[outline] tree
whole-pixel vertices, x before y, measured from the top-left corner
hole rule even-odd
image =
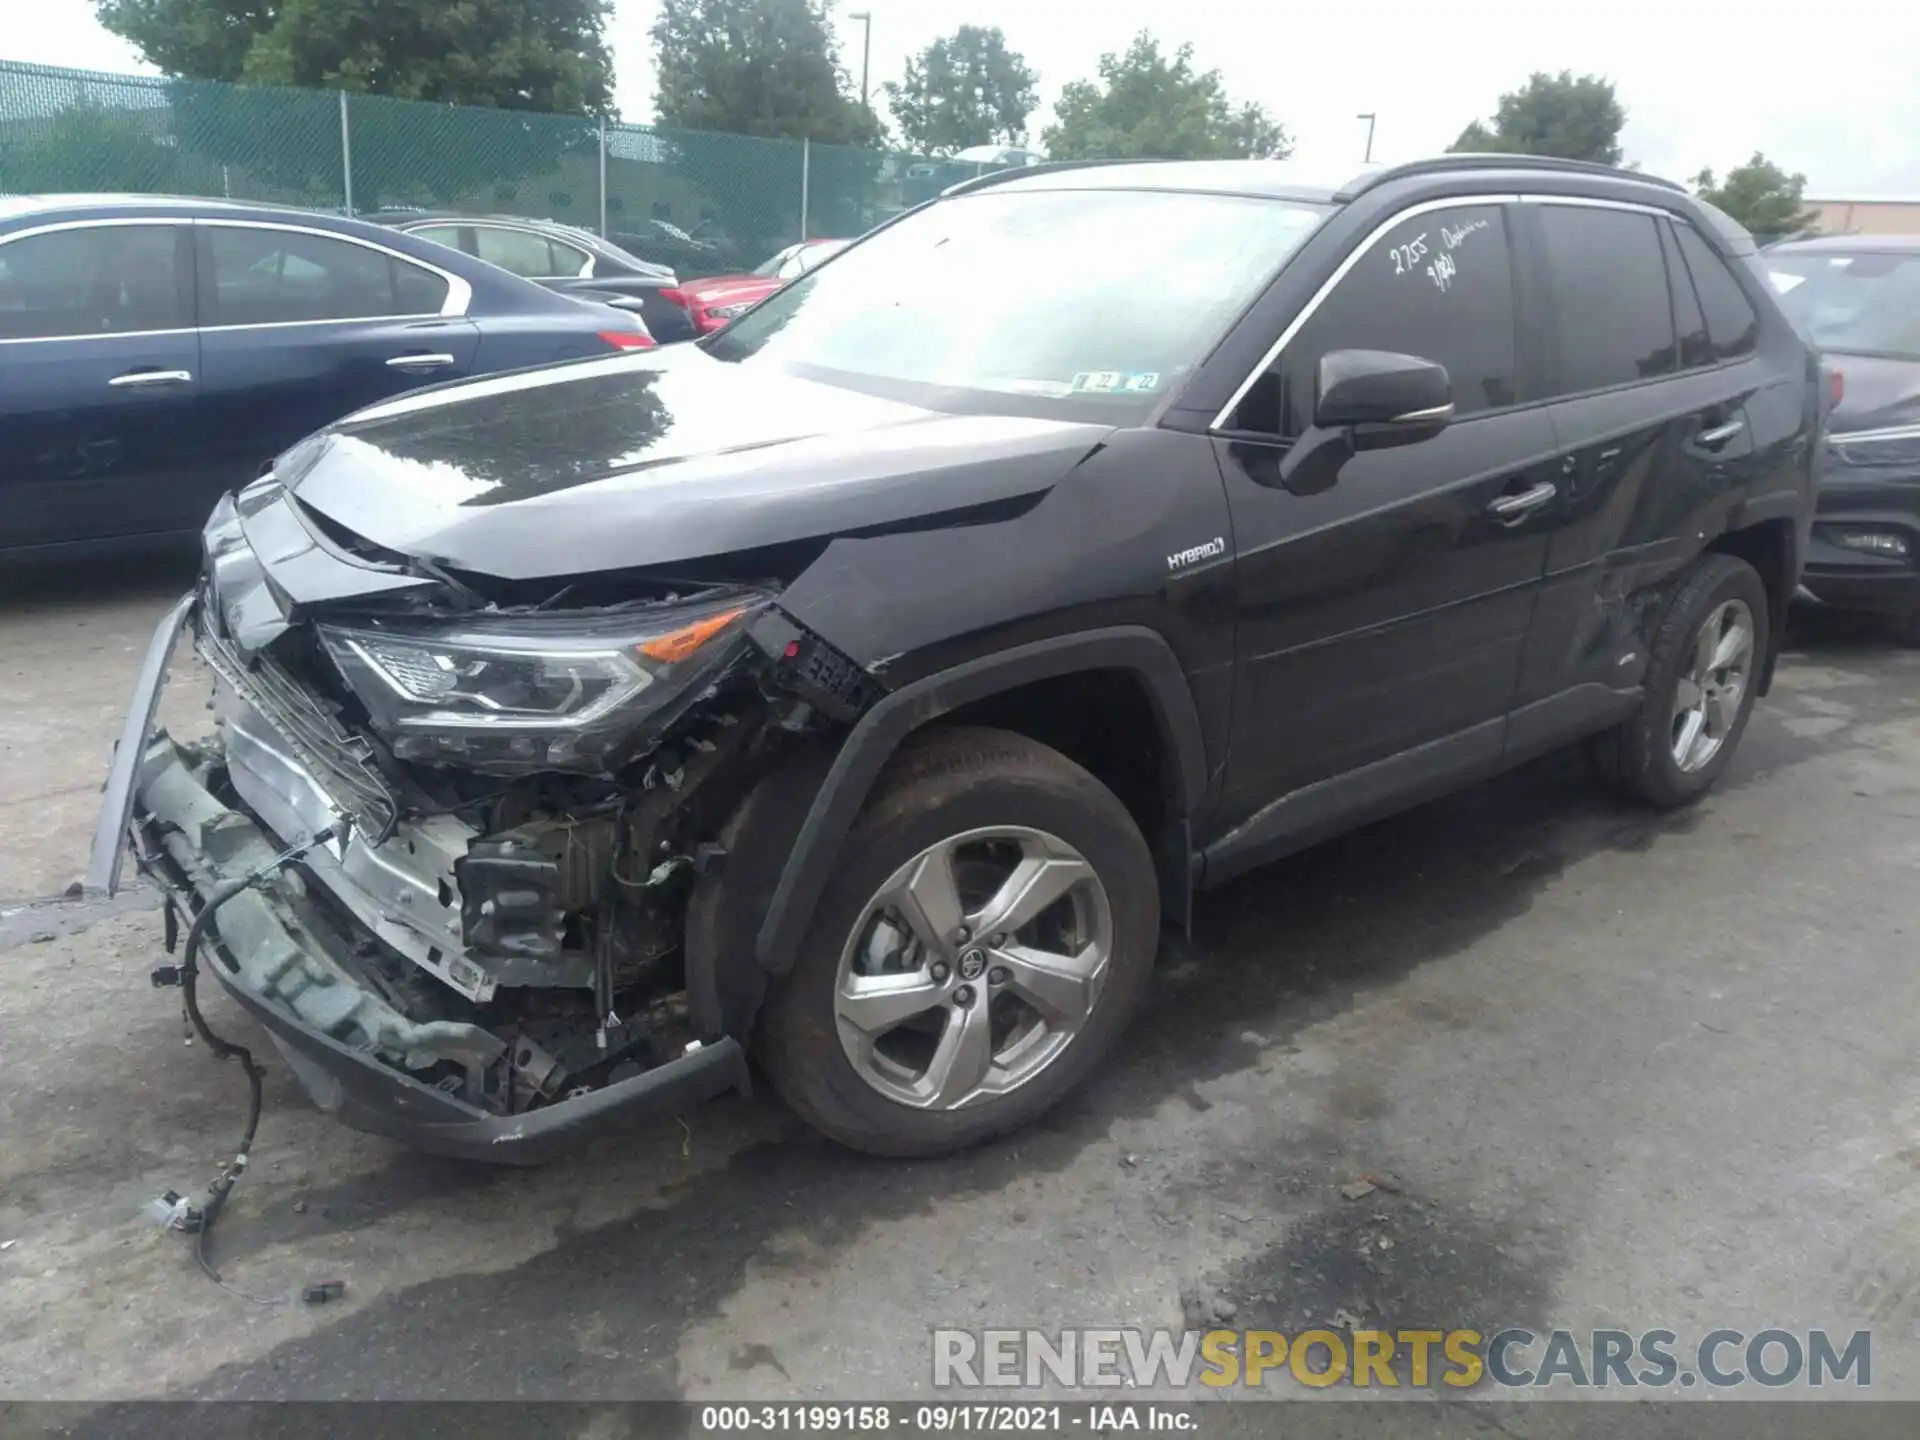
[[[663,0],[651,33],[658,65],[657,118],[661,126],[847,145],[877,145],[885,133],[876,115],[851,95],[828,22],[831,0]]]
[[[153,112],[117,110],[83,102],[30,125],[16,125],[0,146],[0,191],[26,194],[63,191],[164,192],[182,190],[182,158],[176,148],[162,143],[151,118]]]
[[[1805,208],[1803,199],[1806,177],[1799,173],[1789,174],[1756,151],[1748,162],[1729,171],[1723,183],[1716,183],[1712,170],[1703,169],[1691,182],[1700,198],[1714,205],[1755,235],[1782,236],[1795,234],[1812,228],[1819,218],[1818,211]]]
[[[1450,148],[1455,152],[1532,154],[1618,165],[1623,157],[1618,141],[1626,116],[1611,83],[1603,78],[1562,70],[1557,76],[1535,71],[1523,88],[1501,95],[1491,128],[1477,119],[1469,124]]]
[[[884,85],[891,112],[908,147],[925,154],[944,155],[975,146],[992,144],[1021,145],[1026,139],[1028,118],[1037,104],[1037,77],[1019,53],[1008,49],[1002,29],[962,25],[953,35],[936,40],[906,62],[904,80]]]
[[[177,78],[338,89],[435,102],[603,116],[612,110],[612,62],[603,31],[612,0],[96,0],[97,15],[104,27],[132,42],[150,63]]]
[[[1194,71],[1191,45],[1181,45],[1168,60],[1150,32],[1141,31],[1124,54],[1107,53],[1099,60],[1099,81],[1079,80],[1066,85],[1056,106],[1056,123],[1046,129],[1041,140],[1053,159],[1130,158],[1284,158],[1293,149],[1285,128],[1256,103],[1234,104],[1226,94],[1219,70]]]

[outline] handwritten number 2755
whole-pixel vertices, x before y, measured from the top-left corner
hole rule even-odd
[[[1419,262],[1428,252],[1425,231],[1419,236],[1404,244],[1391,247],[1390,252],[1395,274],[1400,275],[1416,270]]]

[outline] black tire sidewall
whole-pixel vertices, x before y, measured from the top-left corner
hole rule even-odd
[[[1132,818],[1108,788],[1065,757],[1014,734],[977,730],[947,732],[890,769],[849,838],[840,863],[818,905],[793,970],[780,984],[761,1026],[761,1057],[785,1100],[812,1125],[853,1148],[881,1154],[933,1154],[964,1147],[1025,1124],[1070,1091],[1105,1055],[1130,1019],[1150,973],[1159,924],[1158,887],[1151,856]],[[1028,826],[1069,843],[1091,864],[1106,890],[1113,914],[1114,946],[1101,995],[1085,1028],[1052,1064],[1012,1094],[956,1111],[924,1111],[890,1100],[862,1079],[841,1049],[833,1003],[843,948],[872,896],[898,867],[923,850],[958,833],[1004,825]]]
[[[1658,631],[1642,708],[1630,723],[1624,757],[1631,773],[1623,777],[1636,792],[1657,804],[1675,806],[1692,803],[1712,788],[1735,755],[1751,715],[1766,657],[1770,630],[1769,600],[1759,574],[1741,558],[1712,554],[1684,581]],[[1735,721],[1715,756],[1697,771],[1682,770],[1672,754],[1671,725],[1677,686],[1687,668],[1702,625],[1717,607],[1736,598],[1748,607],[1755,628],[1754,647],[1747,683]]]

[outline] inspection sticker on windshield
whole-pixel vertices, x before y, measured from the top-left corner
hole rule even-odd
[[[1147,393],[1158,389],[1161,376],[1158,372],[1093,371],[1076,373],[1072,378],[1070,390],[1075,393]]]

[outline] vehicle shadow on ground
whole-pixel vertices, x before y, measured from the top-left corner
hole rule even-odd
[[[11,560],[0,566],[0,608],[8,611],[44,608],[92,607],[154,596],[178,596],[192,584],[200,558],[197,542],[178,542],[124,556],[88,556],[76,559],[31,558]]]
[[[1880,617],[1802,602],[1791,610],[1784,653],[1816,659],[1846,658],[1868,660],[1883,660],[1909,651],[1893,637],[1890,623]]]
[[[688,1331],[719,1314],[750,1273],[774,1264],[804,1271],[803,1284],[831,1287],[836,1264],[872,1226],[1065,1169],[1120,1125],[1182,1100],[1201,1112],[1207,1083],[1260,1064],[1268,1053],[1422,966],[1442,962],[1528,910],[1543,887],[1584,859],[1605,850],[1646,851],[1703,823],[1711,806],[1662,816],[1613,801],[1596,789],[1578,752],[1566,752],[1274,864],[1207,897],[1191,940],[1168,941],[1143,1016],[1097,1079],[1037,1124],[1001,1143],[943,1161],[887,1162],[858,1157],[813,1136],[765,1101],[723,1101],[689,1117],[702,1152],[726,1158],[699,1174],[661,1184],[661,1146],[616,1137],[542,1173],[481,1172],[397,1152],[390,1166],[331,1193],[315,1192],[303,1216],[353,1226],[413,1205],[458,1204],[463,1192],[512,1189],[515,1208],[556,1218],[556,1245],[513,1270],[436,1278],[381,1298],[326,1330],[212,1374],[196,1392],[210,1397],[459,1395],[463,1397],[677,1397],[676,1349]],[[1803,744],[1763,708],[1723,784],[1737,789],[1845,739]],[[1428,1313],[1478,1313],[1490,1280],[1470,1260],[1429,1277]],[[1812,647],[1820,664],[1872,665],[1885,643],[1824,620],[1794,644]],[[1303,1170],[1295,1193],[1323,1188],[1342,1162],[1337,1139],[1324,1137],[1301,1152],[1268,1159]],[[577,1224],[582,1191],[631,1196],[636,1207],[610,1223]],[[265,1216],[231,1226],[229,1254],[286,1238]],[[1538,1303],[1550,1275],[1513,1273],[1503,1302]],[[770,1242],[800,1225],[808,1236],[804,1259],[770,1255]],[[1485,1236],[1461,1234],[1463,1256],[1494,1253]],[[1432,1024],[1464,1026],[1471,1018],[1434,1015]],[[505,1369],[482,1358],[506,1352],[515,1362]],[[585,1326],[598,1337],[591,1347],[576,1339]]]

